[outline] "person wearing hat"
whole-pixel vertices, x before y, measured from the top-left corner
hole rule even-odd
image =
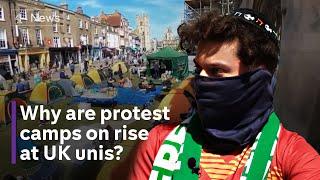
[[[147,77],[142,77],[140,83],[139,84],[139,88],[142,89],[147,89],[149,85],[149,82],[147,81]]]
[[[203,180],[210,179],[239,179],[243,180],[278,179],[318,179],[320,175],[320,156],[301,136],[284,128],[274,111],[273,100],[273,85],[274,74],[278,64],[279,52],[278,36],[273,26],[264,16],[249,9],[240,9],[227,16],[222,16],[215,12],[211,12],[192,22],[183,25],[179,28],[180,46],[196,47],[196,54],[195,63],[197,67],[196,74],[191,81],[193,93],[186,94],[192,105],[189,112],[180,124],[164,124],[154,127],[150,132],[147,140],[140,143],[130,170],[129,179],[138,180],[151,179],[184,179],[188,180],[199,179]]]

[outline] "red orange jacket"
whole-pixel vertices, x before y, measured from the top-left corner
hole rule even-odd
[[[293,132],[289,131],[282,127],[281,126],[281,131],[275,154],[273,157],[268,176],[268,179],[286,179],[295,180],[320,179],[320,155],[306,142],[304,138]],[[132,168],[130,168],[129,179],[136,180],[148,180],[152,168],[153,162],[156,156],[158,150],[166,137],[175,126],[173,125],[159,125],[150,131],[148,140],[144,141],[140,144],[136,154],[134,163]],[[240,158],[241,163],[237,165],[234,171],[221,171],[225,176],[219,176],[219,172],[216,176],[205,171],[206,167],[202,167],[200,162],[200,175],[199,179],[202,180],[221,178],[226,179],[240,179],[240,178],[246,158]],[[212,155],[220,159],[220,164],[224,167],[234,161],[229,161],[230,159],[237,160],[233,157],[246,156],[248,155],[244,153],[237,155]]]

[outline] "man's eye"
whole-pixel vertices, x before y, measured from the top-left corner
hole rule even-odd
[[[222,73],[223,73],[223,69],[219,68],[211,68],[210,70],[210,74],[214,75],[218,75]]]
[[[220,68],[210,68],[209,70],[210,76],[217,77],[222,77],[222,76],[224,72],[224,70]]]

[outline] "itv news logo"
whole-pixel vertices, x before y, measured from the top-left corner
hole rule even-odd
[[[58,15],[59,11],[55,11],[41,10],[43,11],[32,9],[25,9],[24,8],[16,10],[16,14],[15,19],[18,24],[23,24],[23,22],[27,21],[32,22],[43,23],[47,24],[48,23],[59,23],[61,20],[60,16]]]

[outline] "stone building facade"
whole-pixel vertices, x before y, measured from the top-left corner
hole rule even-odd
[[[12,75],[16,72],[15,67],[19,65],[18,64],[17,58],[18,60],[17,52],[15,46],[14,31],[14,27],[12,26],[13,22],[12,23],[13,19],[11,17],[11,11],[13,4],[10,2],[6,0],[0,0],[0,69],[4,69]]]
[[[91,17],[85,14],[81,6],[74,10],[69,9],[68,4],[51,4],[44,1],[34,0],[0,0],[0,69],[4,69],[12,74],[23,72],[27,72],[38,69],[61,67],[68,64],[72,60],[76,63],[80,63],[85,59],[98,59],[117,54],[125,54],[132,44],[132,37],[130,38],[129,22],[121,13],[117,12],[106,14],[102,13],[96,17]]]
[[[145,14],[141,14],[143,15],[138,15],[136,18],[137,28],[135,32],[137,33],[141,41],[141,46],[142,50],[146,51],[150,51],[151,49],[150,32],[149,16]]]
[[[46,32],[46,28],[56,19],[43,18],[42,20],[40,17],[46,17],[48,16],[45,11],[45,7],[44,3],[39,1],[23,0],[14,0],[13,3],[13,9],[11,9],[12,17],[14,19],[14,23],[15,31],[14,36],[17,40],[18,56],[19,67],[20,71],[29,71],[33,69],[43,68],[43,67],[47,66],[50,61],[50,58],[48,50],[45,46],[43,33]]]
[[[179,38],[175,36],[171,28],[169,27],[168,27],[165,32],[164,35],[164,40],[163,38],[162,43],[163,47],[168,47],[177,48],[179,43]]]

